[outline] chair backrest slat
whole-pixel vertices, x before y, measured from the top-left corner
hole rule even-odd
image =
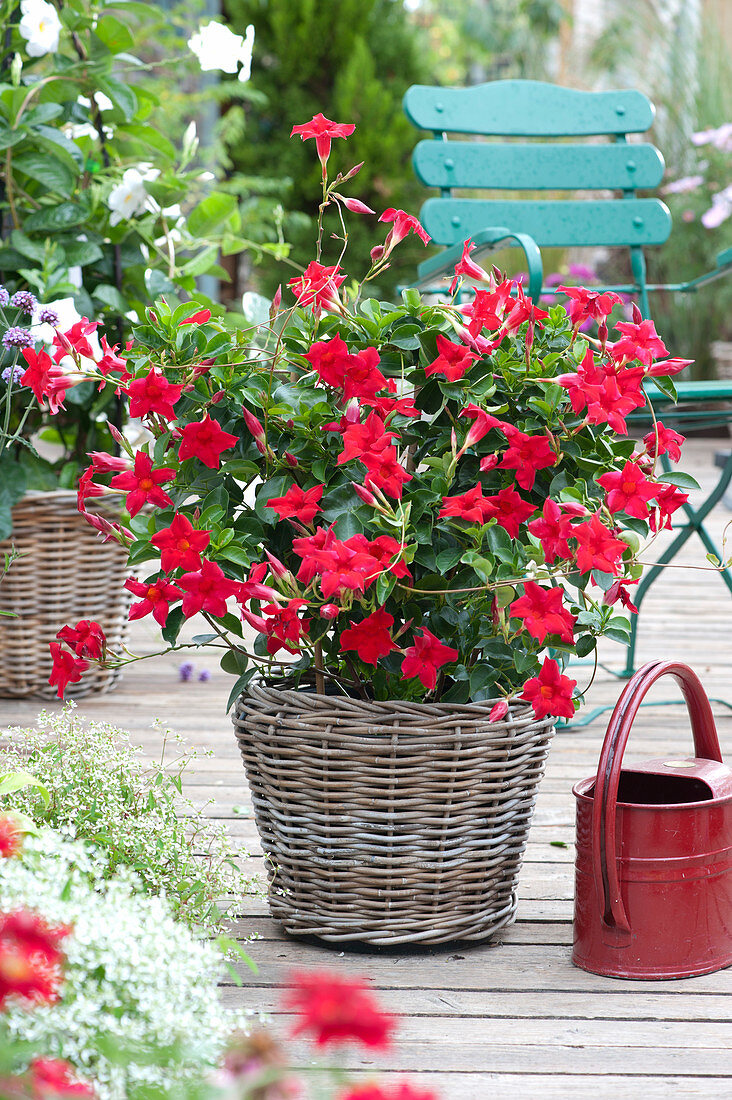
[[[476,188],[522,190],[628,190],[657,187],[663,177],[664,161],[659,151],[651,144],[605,143],[601,144],[533,143],[529,144],[426,140],[419,143],[414,150],[413,163],[418,178],[426,185],[443,189],[460,188]]]
[[[639,246],[661,244],[667,240],[671,229],[671,216],[665,204],[655,199],[575,200],[484,200],[434,198],[426,201],[420,210],[420,220],[436,244],[449,246],[463,241],[486,227],[499,226],[510,227],[511,231],[528,233],[540,247],[603,246]]]
[[[643,133],[651,127],[655,110],[646,96],[636,90],[587,92],[536,81],[506,80],[464,88],[449,88],[415,85],[407,90],[403,101],[405,113],[415,126],[438,133],[468,133],[499,136],[538,137],[580,136]]]

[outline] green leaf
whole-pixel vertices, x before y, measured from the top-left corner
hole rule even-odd
[[[249,663],[248,655],[243,651],[239,649],[229,649],[223,655],[220,662],[220,666],[224,672],[235,675],[240,675],[247,670]]]
[[[45,806],[48,806],[50,802],[50,795],[47,789],[36,777],[29,773],[24,771],[13,771],[0,776],[0,797],[9,794],[31,787],[38,789]]]
[[[78,241],[74,242],[65,243],[64,247],[67,263],[71,266],[79,266],[83,267],[96,262],[102,259],[104,254],[102,248],[96,243],[89,241]]]
[[[238,202],[235,196],[221,192],[214,192],[202,200],[190,213],[188,219],[188,231],[194,237],[208,237],[220,226],[224,224],[228,219],[238,208]]]
[[[208,633],[193,636],[192,643],[197,646],[204,646],[219,637],[216,633]]]
[[[241,674],[231,690],[226,706],[227,713],[231,708],[250,681],[256,672],[256,668],[251,668]]]
[[[673,382],[667,377],[654,377],[653,381],[658,388],[675,402],[677,401],[678,397],[677,391]]]
[[[130,306],[123,294],[114,286],[110,284],[98,284],[92,293],[93,299],[107,306],[117,313],[125,314]]]
[[[578,657],[582,658],[588,655],[595,650],[597,643],[596,639],[591,635],[582,635],[577,639],[575,648]]]
[[[95,33],[102,43],[114,54],[134,48],[135,38],[124,22],[117,17],[105,12],[98,20],[95,29]]]
[[[682,471],[673,471],[669,472],[664,472],[658,477],[661,481],[684,489],[695,490],[700,489],[700,486],[694,477]]]
[[[85,207],[69,201],[51,206],[46,206],[25,218],[24,227],[27,232],[44,232],[53,233],[83,224],[89,215]]]
[[[176,644],[179,632],[185,620],[181,607],[176,607],[169,612],[166,623],[161,632],[163,638],[167,644],[172,646]]]
[[[115,106],[122,114],[126,121],[130,121],[134,118],[138,105],[137,97],[130,86],[110,77],[104,78],[97,76],[98,89],[106,94]]]
[[[144,144],[156,150],[170,161],[174,161],[176,156],[176,150],[174,146],[168,139],[152,126],[145,124],[130,124],[121,128],[120,132],[137,139]]]
[[[13,168],[41,184],[47,191],[59,194],[65,197],[69,197],[76,183],[76,177],[66,164],[48,154],[32,153],[27,153],[13,158]]]

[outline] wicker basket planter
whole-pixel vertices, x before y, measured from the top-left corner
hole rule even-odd
[[[13,508],[13,531],[11,539],[0,543],[0,560],[13,544],[20,555],[0,584],[0,610],[13,612],[18,618],[0,617],[0,697],[55,696],[56,690],[47,683],[52,668],[49,645],[62,625],[89,618],[100,622],[112,647],[118,647],[126,630],[129,595],[123,587],[127,574],[127,553],[115,541],[104,542],[78,512],[76,493],[68,491],[28,494]],[[109,691],[119,679],[119,671],[104,671],[92,665],[78,684],[70,684],[65,695],[76,698],[94,691]]]
[[[256,821],[269,870],[269,901],[272,914],[290,933],[314,935],[329,941],[358,941],[376,945],[486,939],[515,918],[517,879],[540,779],[553,730],[553,719],[536,720],[530,707],[514,701],[502,723],[489,723],[490,702],[457,705],[363,702],[355,699],[309,694],[257,685],[249,688],[236,705],[233,721],[252,794]]]

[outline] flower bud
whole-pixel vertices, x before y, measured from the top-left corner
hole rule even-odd
[[[338,195],[334,196],[337,197],[349,211],[356,213],[369,214],[374,215],[375,211],[369,207],[359,199]]]
[[[264,553],[268,560],[273,575],[278,579],[284,579],[291,576],[290,572],[278,558],[265,549]]]
[[[215,393],[211,398],[211,404],[215,405],[219,403],[225,399],[226,393],[223,389]]]
[[[244,406],[242,406],[242,413],[247,427],[256,441],[263,444],[265,440],[265,432],[263,427],[259,420]]]
[[[497,454],[494,454],[483,457],[480,461],[479,468],[481,472],[486,472],[496,467],[499,460]]]
[[[285,461],[293,468],[298,467],[298,462],[296,458],[289,452],[285,452],[284,455]]]
[[[319,613],[321,617],[327,620],[334,620],[340,612],[340,609],[334,603],[329,603],[322,606]]]
[[[346,174],[341,177],[342,181],[348,180],[354,177],[360,170],[365,162],[361,162],[349,170]]]
[[[282,287],[279,285],[270,305],[269,312],[269,317],[270,323],[272,323],[280,307],[282,299]]]
[[[374,264],[381,260],[384,255],[385,249],[384,245],[378,245],[371,249],[370,253],[371,259]]]
[[[351,484],[358,497],[365,503],[371,506],[377,506],[378,504],[377,498],[367,489],[363,486],[352,482]]]

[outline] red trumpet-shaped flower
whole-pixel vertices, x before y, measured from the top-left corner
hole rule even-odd
[[[655,424],[655,429],[643,436],[643,441],[648,453],[652,458],[668,454],[670,461],[679,462],[681,455],[681,447],[685,441],[685,437],[672,429],[667,428],[659,421]]]
[[[292,974],[292,988],[286,992],[285,1007],[300,1017],[294,1029],[294,1035],[307,1034],[319,1048],[355,1042],[372,1049],[388,1049],[395,1024],[394,1018],[379,1008],[367,983],[362,980],[345,978],[329,972],[303,972]]]
[[[83,672],[89,667],[87,661],[78,658],[68,651],[63,649],[59,642],[53,642],[49,646],[53,662],[51,674],[48,681],[51,686],[56,686],[58,698],[63,698],[66,686],[70,683],[76,683],[80,681]]]
[[[315,314],[319,315],[322,310],[339,310],[341,305],[338,293],[338,289],[346,277],[337,265],[327,267],[315,261],[311,261],[301,276],[289,280],[288,284],[295,295],[298,305],[304,308],[310,307]]]
[[[161,568],[166,574],[179,568],[193,572],[201,566],[201,554],[209,545],[211,535],[209,531],[195,529],[186,516],[177,512],[169,527],[162,529],[150,538],[151,544],[161,551]]]
[[[588,320],[603,321],[610,314],[616,304],[620,304],[622,300],[617,293],[610,291],[602,292],[592,291],[582,287],[559,286],[557,289],[567,295],[570,299],[567,310],[572,323],[576,330]]]
[[[0,1009],[4,1006],[8,998],[13,995],[33,1001],[50,1003],[55,1000],[61,980],[61,966],[63,955],[60,946],[62,940],[70,934],[71,929],[65,926],[52,926],[41,917],[26,910],[21,910],[0,915]]]
[[[649,509],[649,501],[655,497],[658,491],[658,485],[648,480],[636,461],[628,460],[621,471],[611,471],[597,478],[598,483],[607,491],[606,506],[611,513],[621,512],[642,519],[647,517]]]
[[[435,374],[441,374],[450,382],[459,380],[479,357],[476,353],[472,352],[462,344],[455,344],[442,335],[438,333],[437,340],[438,357],[425,368],[425,375],[428,377]]]
[[[173,504],[172,499],[160,486],[175,479],[176,469],[169,467],[162,467],[154,470],[152,460],[148,454],[140,450],[135,454],[134,470],[122,472],[111,479],[110,487],[127,492],[126,506],[130,516],[136,515],[146,502],[161,508]]]
[[[521,697],[531,703],[536,718],[540,719],[548,716],[572,718],[575,712],[571,694],[577,682],[561,674],[557,661],[546,657],[539,675],[528,680],[525,685]]]
[[[626,543],[614,537],[603,523],[599,513],[594,513],[588,520],[573,527],[572,534],[577,541],[576,559],[578,570],[582,573],[594,570],[610,574],[617,575],[622,555],[628,548]]]
[[[214,562],[204,559],[199,570],[184,574],[177,583],[184,592],[182,607],[183,614],[186,618],[203,611],[215,617],[220,617],[226,614],[226,600],[238,592],[238,584],[226,577],[220,567]]]
[[[317,113],[309,122],[293,126],[290,136],[300,135],[303,141],[314,138],[316,143],[316,150],[323,169],[323,177],[326,173],[326,166],[331,150],[331,143],[333,138],[346,138],[352,135],[355,129],[355,124],[344,124],[334,122],[328,119],[321,113]]]
[[[293,484],[283,496],[267,499],[266,506],[276,511],[281,519],[296,517],[303,525],[309,525],[313,520],[316,514],[322,511],[319,505],[324,489],[324,485],[317,485],[307,490],[303,490],[300,486]]]
[[[187,424],[181,430],[181,442],[179,447],[178,456],[181,461],[191,458],[197,458],[209,468],[216,469],[220,468],[221,454],[236,445],[238,437],[223,430],[217,421],[207,414],[203,421]]]
[[[401,667],[401,679],[418,677],[425,688],[431,690],[435,688],[438,670],[446,664],[457,660],[459,653],[457,649],[445,645],[428,628],[422,627],[420,635],[415,634],[413,644],[404,651],[405,655]]]
[[[340,645],[342,650],[355,650],[362,661],[376,665],[379,659],[398,647],[393,641],[390,630],[394,623],[393,617],[384,608],[380,608],[358,623],[351,622],[350,628],[343,631],[340,638]]]
[[[638,323],[626,322],[618,322],[615,327],[624,337],[610,348],[614,360],[637,360],[649,368],[653,360],[668,354],[668,350],[656,331],[654,322],[650,320],[639,320]]]
[[[99,623],[89,620],[80,620],[75,627],[66,625],[55,635],[59,640],[66,643],[77,656],[98,659],[102,657],[106,644],[105,634]]]
[[[157,414],[167,421],[175,418],[174,406],[183,392],[183,384],[171,384],[161,372],[152,367],[146,376],[134,379],[129,383],[127,390],[130,401],[129,416],[136,418],[151,414]]]
[[[529,634],[542,643],[548,635],[557,635],[562,641],[572,644],[574,640],[573,628],[577,618],[570,614],[563,606],[563,590],[559,586],[547,589],[531,581],[525,581],[524,586],[524,595],[510,604],[510,616],[521,620]]]
[[[172,582],[162,577],[151,583],[141,582],[131,577],[127,580],[124,587],[133,594],[142,597],[140,601],[131,605],[128,616],[129,620],[135,620],[150,614],[160,626],[165,626],[170,608],[170,604],[179,601],[182,596],[181,591]]]
[[[541,517],[531,521],[528,525],[529,532],[540,540],[546,563],[551,563],[558,559],[567,560],[573,557],[567,540],[572,534],[570,518],[554,500],[547,498],[544,505]]]
[[[400,209],[387,208],[379,218],[379,222],[393,223],[392,228],[388,233],[384,245],[384,252],[380,258],[384,258],[389,255],[395,246],[399,243],[411,232],[418,236],[426,246],[432,239],[415,216],[411,215]]]

